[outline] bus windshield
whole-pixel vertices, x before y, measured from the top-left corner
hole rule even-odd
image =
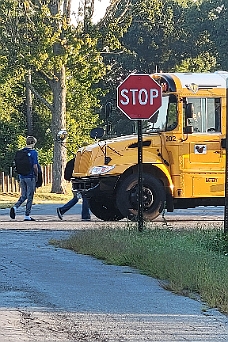
[[[177,111],[177,98],[172,94],[163,94],[162,101],[162,105],[160,109],[148,120],[143,120],[142,127],[143,133],[150,133],[166,131],[170,131],[174,129],[177,125],[178,120]],[[113,111],[112,115],[110,115],[105,123],[106,124],[105,129],[106,134],[104,138],[111,138],[115,137],[128,135],[133,134],[137,134],[137,120],[131,120],[127,117],[120,111]]]
[[[176,97],[172,95],[168,96],[167,95],[162,97],[162,105],[158,111],[147,121],[145,121],[145,126],[144,124],[143,130],[145,133],[156,132],[169,131],[174,129],[177,125],[177,104]]]

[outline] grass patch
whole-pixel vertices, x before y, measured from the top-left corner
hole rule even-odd
[[[52,244],[59,247],[69,249],[83,254],[90,255],[103,260],[107,263],[123,266],[130,266],[138,269],[142,273],[163,280],[166,288],[175,292],[187,295],[196,294],[211,307],[216,308],[225,313],[228,313],[228,246],[227,239],[219,229],[191,229],[184,228],[180,230],[164,229],[165,228],[146,229],[140,233],[133,224],[122,229],[112,229],[106,228],[80,231],[65,240],[57,241],[51,241]]]
[[[43,186],[37,189],[36,193],[35,193],[33,202],[34,204],[47,203],[65,203],[72,198],[71,186],[68,183],[67,186],[66,192],[65,194],[61,194],[51,193],[51,184],[45,186]],[[15,204],[15,203],[18,199],[20,195],[19,191],[18,193],[1,193],[0,200],[0,209],[8,208]]]

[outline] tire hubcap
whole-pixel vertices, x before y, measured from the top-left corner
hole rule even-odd
[[[150,188],[143,187],[142,191],[143,195],[143,209],[146,210],[152,206],[154,199],[153,193]],[[130,190],[129,199],[133,209],[137,210],[138,208],[138,186],[136,186]]]

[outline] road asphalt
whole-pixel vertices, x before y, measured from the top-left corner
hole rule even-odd
[[[68,250],[56,249],[48,244],[49,240],[63,238],[82,229],[87,229],[110,225],[110,223],[100,221],[93,216],[91,222],[80,222],[81,203],[79,203],[66,214],[63,221],[59,220],[56,214],[57,205],[41,204],[33,206],[32,215],[37,221],[28,223],[23,221],[24,208],[20,209],[15,220],[9,219],[9,209],[0,209],[0,331],[0,342],[39,341],[100,341],[133,342],[140,341],[190,341],[207,342],[228,341],[228,317],[217,310],[208,308],[204,302],[175,294],[164,289],[159,281],[141,274],[132,268],[107,265],[100,261],[88,256],[78,254]],[[17,335],[19,328],[15,324],[16,319],[15,312],[32,315],[36,315],[37,322],[41,313],[55,313],[56,322],[61,314],[70,314],[89,330],[95,329],[92,325],[99,321],[96,326],[97,336],[88,335],[87,339],[68,337],[60,338],[56,335],[55,339],[33,335],[31,340],[23,335]],[[210,210],[208,214],[203,211],[203,216],[214,216],[221,224],[222,216],[222,208],[217,208],[214,213]],[[36,333],[41,334],[44,317],[39,321],[39,329]],[[198,213],[188,211],[185,217],[193,216]],[[122,225],[127,224],[125,220],[112,225]],[[83,320],[78,317],[83,314]]]

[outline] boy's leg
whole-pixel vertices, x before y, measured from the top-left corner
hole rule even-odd
[[[63,206],[58,208],[61,214],[62,215],[74,206],[78,201],[78,200],[77,196],[74,196],[73,198],[64,205]]]
[[[25,178],[25,181],[27,185],[27,200],[26,207],[25,216],[29,216],[31,212],[32,204],[35,191],[36,183],[36,182],[35,178]]]
[[[27,198],[27,184],[25,180],[26,179],[21,179],[20,182],[20,189],[21,193],[20,197],[16,203],[15,203],[14,207],[18,208]]]
[[[82,211],[81,216],[82,214],[82,220],[90,220],[91,217],[90,214],[88,201],[85,195],[82,195]]]
[[[13,207],[11,207],[10,212],[10,217],[13,219],[15,219],[16,214],[16,210],[27,198],[27,184],[25,180],[26,179],[20,179],[20,189],[21,193],[20,197]]]

